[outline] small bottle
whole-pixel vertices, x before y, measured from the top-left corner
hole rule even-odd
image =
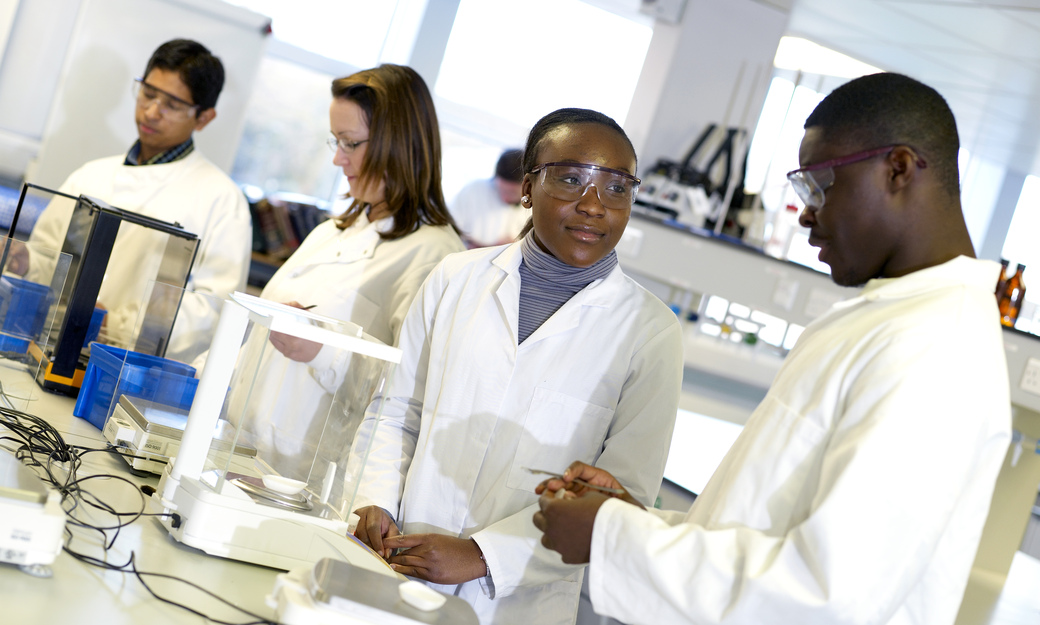
[[[1023,275],[1025,270],[1025,264],[1019,263],[1015,274],[1008,279],[1005,287],[1004,296],[998,303],[998,307],[1001,315],[1001,322],[1004,326],[1013,328],[1024,301],[1026,288]]]
[[[995,290],[995,295],[999,303],[1004,294],[1008,280],[1008,276],[1007,274],[1009,263],[1008,259],[1000,258],[1001,268],[1000,275]]]

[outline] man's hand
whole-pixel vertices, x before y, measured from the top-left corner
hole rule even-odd
[[[269,337],[270,341],[275,348],[287,358],[294,361],[307,363],[315,358],[322,346],[322,344],[282,333],[276,332],[271,332]],[[284,304],[297,308],[304,309],[305,307],[296,301],[291,301]]]
[[[385,546],[384,539],[396,536],[400,534],[399,530],[392,518],[385,510],[377,506],[368,506],[354,511],[359,517],[359,521],[354,533],[356,537],[385,559],[389,559],[393,548]]]
[[[474,540],[430,533],[401,535],[386,538],[383,542],[385,548],[405,550],[388,559],[394,570],[401,574],[441,584],[459,584],[484,577],[486,573],[486,564],[481,558],[481,551]]]
[[[22,242],[12,239],[10,242],[5,270],[19,276],[23,276],[28,272],[30,265],[30,256],[27,246]]]
[[[557,478],[550,478],[540,483],[535,489],[535,493],[541,495],[547,494],[559,498],[569,498],[578,497],[591,492],[600,492],[580,482],[593,485],[623,491],[622,493],[609,495],[644,509],[643,505],[637,500],[607,471],[576,460],[563,472],[563,479]]]
[[[584,564],[589,562],[593,527],[599,508],[610,498],[617,498],[630,504],[643,508],[642,504],[628,493],[620,483],[607,471],[576,461],[565,470],[562,478],[551,478],[542,482],[536,487],[535,492],[540,495],[539,504],[540,510],[533,515],[534,526],[543,532],[541,545],[560,553],[565,564]],[[620,494],[608,495],[574,480],[580,480],[589,484],[624,491]]]
[[[589,562],[593,527],[598,509],[610,498],[599,491],[590,490],[581,496],[574,496],[571,492],[565,498],[559,498],[547,491],[539,498],[540,511],[535,513],[533,517],[534,525],[543,532],[541,543],[544,547],[560,553],[565,564],[585,564]]]

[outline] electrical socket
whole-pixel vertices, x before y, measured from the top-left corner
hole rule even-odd
[[[1040,396],[1040,359],[1034,358],[1029,358],[1024,369],[1020,385],[1021,390]]]

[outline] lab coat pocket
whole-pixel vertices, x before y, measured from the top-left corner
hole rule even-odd
[[[532,491],[537,484],[545,479],[545,475],[534,475],[525,469],[531,468],[557,472],[561,472],[575,460],[593,463],[601,450],[613,415],[614,410],[593,404],[554,390],[540,387],[536,389],[522,426],[507,485],[512,488]]]

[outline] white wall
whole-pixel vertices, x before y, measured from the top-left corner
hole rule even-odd
[[[267,18],[243,9],[211,0],[34,0],[20,3],[0,70],[0,173],[12,179],[22,178],[46,186],[57,186],[76,167],[90,159],[126,151],[136,138],[130,85],[132,78],[140,75],[152,51],[164,41],[178,37],[194,38],[210,48],[223,61],[228,78],[217,106],[218,118],[196,138],[201,151],[226,171],[230,170],[241,132],[244,110],[263,51]]]

